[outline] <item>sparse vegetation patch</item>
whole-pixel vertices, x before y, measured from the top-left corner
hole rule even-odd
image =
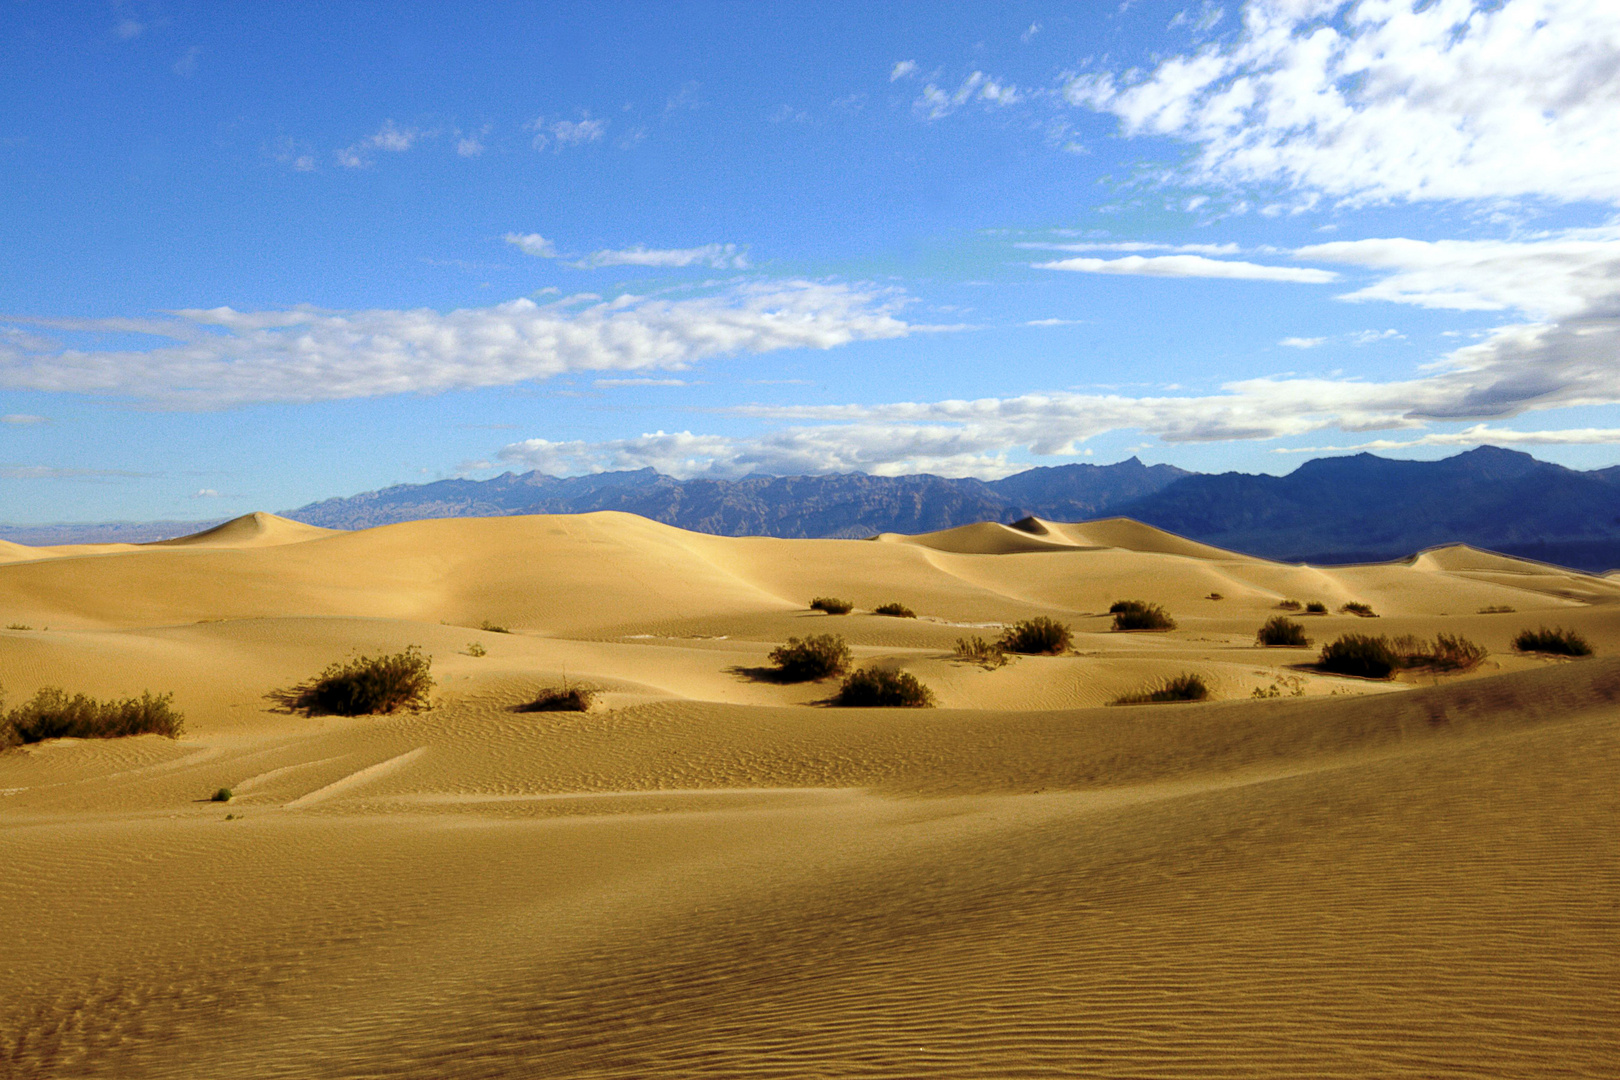
[[[1303,606],[1299,601],[1292,599],[1284,599],[1276,605],[1280,610],[1297,612],[1301,610]]]
[[[533,700],[517,707],[517,712],[586,712],[590,710],[597,692],[588,688],[564,686],[560,688],[546,688],[541,690]]]
[[[504,626],[498,625],[486,619],[480,624],[479,629],[489,632],[505,634],[509,634],[510,630]]]
[[[836,701],[837,705],[851,707],[932,707],[935,702],[933,693],[909,672],[870,668],[863,668],[850,674],[843,683]]]
[[[1463,636],[1441,633],[1432,641],[1425,641],[1413,635],[1405,635],[1395,639],[1393,646],[1403,668],[1428,668],[1451,671],[1472,669],[1484,659],[1487,650]]]
[[[1355,634],[1346,634],[1322,648],[1319,665],[1324,670],[1339,674],[1372,679],[1389,679],[1399,665],[1400,658],[1386,637]]]
[[[817,680],[844,673],[850,667],[853,657],[850,649],[841,636],[825,634],[808,636],[804,639],[792,638],[769,654],[769,658],[778,670],[777,674],[783,681],[798,682]]]
[[[915,612],[908,607],[898,602],[882,604],[873,610],[875,615],[905,618],[916,618]]]
[[[1117,631],[1167,631],[1175,629],[1177,624],[1164,608],[1159,605],[1136,601],[1115,611],[1113,629]]]
[[[853,604],[848,601],[831,597],[816,597],[810,603],[811,610],[818,610],[830,615],[841,615],[849,613],[853,608]]]
[[[1039,616],[1018,622],[1004,631],[999,641],[1000,647],[1007,652],[1027,654],[1060,654],[1068,649],[1072,641],[1072,632],[1068,626],[1048,617]]]
[[[1115,705],[1197,701],[1206,700],[1209,692],[1206,684],[1198,674],[1184,673],[1157,686],[1122,696],[1114,701]]]
[[[1303,648],[1311,645],[1303,626],[1281,615],[1270,618],[1257,632],[1256,637],[1257,644],[1264,647],[1294,647]]]
[[[993,642],[981,637],[976,636],[972,638],[957,638],[953,658],[977,664],[989,669],[1001,667],[1008,663],[1008,653],[999,642]]]
[[[183,728],[183,715],[172,709],[172,694],[154,695],[146,691],[138,698],[102,701],[80,694],[70,696],[59,687],[43,687],[28,701],[0,717],[0,748],[19,743],[33,743],[56,738],[114,738],[144,734],[157,734],[177,738]]]
[[[1584,636],[1572,629],[1568,630],[1558,627],[1550,629],[1544,626],[1535,630],[1525,629],[1514,638],[1514,648],[1519,651],[1578,657],[1589,656],[1594,652]]]
[[[220,787],[210,798],[210,802],[223,803],[231,801],[233,797],[233,792],[228,787]]]
[[[1500,605],[1489,606],[1478,609],[1478,614],[1494,614],[1515,613],[1516,609],[1510,606]]]
[[[293,704],[310,712],[347,716],[390,714],[402,709],[416,710],[427,707],[434,682],[430,674],[431,659],[422,655],[419,646],[411,646],[401,653],[371,657],[362,657],[330,665],[311,683],[297,690]]]
[[[467,650],[468,655],[475,657],[483,657],[487,655],[487,650],[483,645],[477,642],[469,643]]]
[[[1214,601],[1224,600],[1223,594],[1216,592],[1212,592],[1205,598]]]
[[[1340,613],[1351,614],[1365,618],[1377,618],[1376,614],[1368,604],[1360,602],[1348,602],[1341,606]]]
[[[1325,603],[1318,601],[1311,601],[1306,604],[1304,609],[1306,614],[1321,615],[1326,615],[1328,610]]]

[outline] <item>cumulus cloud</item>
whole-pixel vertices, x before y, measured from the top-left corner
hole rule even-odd
[[[913,60],[904,60],[895,63],[889,77],[889,81],[893,82],[916,73],[919,67]]]
[[[1259,280],[1314,284],[1328,283],[1338,279],[1338,275],[1331,271],[1309,268],[1265,265],[1245,261],[1212,259],[1201,255],[1132,256],[1110,259],[1081,257],[1031,264],[1037,268],[1085,272],[1089,273],[1184,278],[1207,278]]]
[[[1620,204],[1612,163],[1620,158],[1620,27],[1611,0],[1443,0],[1427,4],[1406,0],[1250,0],[1237,36],[1164,61],[1149,73],[1091,71],[1068,78],[1062,93],[1074,105],[1115,114],[1127,135],[1167,135],[1199,146],[1194,173],[1216,182],[1278,184],[1356,204],[1407,200],[1533,198]]]
[[[516,247],[524,253],[533,256],[545,258],[555,258],[557,254],[553,242],[536,233],[524,234],[510,232],[504,235],[505,242]]]
[[[535,133],[532,142],[535,150],[542,150],[554,142],[557,153],[566,147],[599,141],[605,134],[608,124],[607,120],[590,118],[587,114],[577,121],[559,120],[548,123],[543,117],[535,119],[529,126]]]
[[[632,372],[680,370],[707,358],[799,348],[829,348],[857,341],[901,337],[930,328],[907,323],[896,314],[902,299],[890,291],[811,281],[767,281],[737,285],[716,294],[685,299],[625,295],[609,301],[588,293],[543,304],[524,298],[489,307],[451,311],[415,310],[332,311],[306,307],[280,311],[188,310],[155,320],[53,320],[49,325],[70,331],[151,333],[172,341],[147,350],[32,349],[0,335],[0,387],[128,397],[180,408],[216,408],[256,402],[300,402],[509,385],[575,372]]]
[[[639,244],[627,249],[596,251],[576,265],[589,268],[609,266],[638,266],[672,268],[702,266],[717,269],[746,269],[750,265],[745,252],[739,252],[736,244],[711,244],[685,249],[649,249]]]
[[[371,164],[368,152],[374,149],[392,153],[400,153],[410,150],[419,140],[432,134],[419,129],[402,127],[389,118],[376,133],[348,147],[336,151],[336,158],[339,164],[347,168],[364,168]]]
[[[977,101],[988,107],[1006,107],[1022,101],[1025,96],[1014,85],[1000,81],[978,70],[968,75],[954,91],[947,91],[931,82],[927,83],[914,103],[914,109],[929,120],[938,120],[950,115],[965,105]]]

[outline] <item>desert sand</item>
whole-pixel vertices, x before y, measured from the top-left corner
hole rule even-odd
[[[0,678],[12,706],[49,684],[104,697],[171,691],[186,720],[183,737],[48,741],[0,753],[0,1077],[1620,1077],[1620,632],[1620,582],[1453,546],[1390,564],[1330,568],[1277,564],[1200,545],[1129,521],[992,525],[862,541],[720,538],[605,514],[424,521],[346,534],[259,514],[161,545],[40,548],[0,543],[0,624]],[[1345,632],[1463,634],[1491,651],[1477,670],[1370,682],[1311,671],[1312,651],[1256,648],[1254,630],[1287,598],[1324,602],[1334,614],[1300,618],[1318,644]],[[382,717],[306,716],[277,697],[337,660],[415,645],[433,658],[434,707]],[[861,662],[910,670],[938,695],[935,710],[831,708],[836,683],[781,685],[756,674],[788,636],[843,634]],[[1074,651],[988,670],[951,659],[953,641],[1038,614],[1074,627]],[[1598,656],[1574,662],[1514,653],[1514,633],[1546,622],[1581,630]],[[1199,673],[1214,691],[1209,703],[1109,707],[1117,696],[1181,672]],[[1180,624],[1169,634],[1112,634],[1106,609],[1119,598],[1163,603]],[[564,680],[602,691],[590,713],[517,713],[515,707]],[[854,601],[846,617],[806,610],[818,594]],[[916,620],[871,615],[888,600],[915,608]],[[1351,600],[1372,605],[1377,621],[1335,613]]]

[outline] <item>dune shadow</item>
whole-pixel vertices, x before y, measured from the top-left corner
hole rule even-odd
[[[307,716],[316,716],[318,712],[314,703],[314,683],[301,683],[293,686],[273,689],[263,695],[263,699],[271,703],[273,712],[288,715],[302,712]]]
[[[778,685],[793,685],[814,680],[792,677],[778,668],[765,666],[751,667],[738,665],[724,669],[726,673],[748,681]]]

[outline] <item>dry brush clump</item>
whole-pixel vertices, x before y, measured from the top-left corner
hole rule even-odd
[[[598,691],[589,688],[564,686],[560,688],[545,688],[539,691],[534,699],[517,707],[516,712],[589,712]]]
[[[56,738],[114,738],[153,733],[176,739],[182,731],[184,716],[172,709],[172,694],[154,695],[145,690],[140,697],[103,701],[79,693],[70,697],[62,688],[48,686],[38,690],[33,698],[0,717],[0,748],[21,743],[33,743]]]
[[[1048,617],[1038,616],[1018,622],[1004,631],[999,641],[1000,648],[1006,652],[1026,654],[1061,654],[1071,646],[1072,632],[1068,626]]]
[[[1430,642],[1412,635],[1404,635],[1394,640],[1393,647],[1403,668],[1427,668],[1452,671],[1471,669],[1479,664],[1487,654],[1485,648],[1462,636],[1440,633]]]
[[[1279,614],[1269,619],[1256,633],[1256,644],[1263,647],[1283,647],[1306,648],[1311,644],[1302,625]]]
[[[777,668],[777,677],[786,682],[801,682],[818,680],[841,674],[848,670],[853,660],[852,652],[841,636],[828,634],[808,636],[804,639],[792,638],[769,654],[769,659]]]
[[[1113,630],[1117,632],[1130,631],[1149,631],[1162,632],[1176,629],[1176,622],[1161,605],[1140,601],[1118,601],[1109,608],[1114,617]]]
[[[830,615],[841,615],[848,614],[853,608],[853,604],[846,600],[830,597],[817,597],[810,602],[810,609],[820,611]]]
[[[434,682],[430,674],[431,658],[423,656],[419,647],[414,645],[397,654],[355,658],[330,665],[310,683],[298,688],[293,695],[293,705],[309,712],[346,716],[390,714],[403,709],[417,710],[427,707]]]
[[[957,638],[953,654],[954,659],[975,663],[989,669],[1001,667],[1009,662],[1007,651],[999,641],[993,642],[978,636],[971,638]]]
[[[1543,625],[1535,630],[1525,629],[1516,636],[1513,643],[1515,649],[1522,652],[1532,652],[1575,657],[1591,656],[1593,650],[1583,635],[1572,629],[1567,630],[1560,627],[1550,629]]]
[[[1318,665],[1324,670],[1338,674],[1371,679],[1386,679],[1391,677],[1401,660],[1386,637],[1355,634],[1346,634],[1322,648]]]
[[[1310,601],[1305,606],[1305,614],[1314,615],[1325,615],[1328,611],[1326,604],[1320,601]]]
[[[903,618],[916,618],[916,613],[908,607],[898,602],[892,602],[883,604],[875,608],[873,613],[876,615]]]
[[[909,672],[864,667],[852,673],[845,680],[835,701],[837,705],[848,707],[931,707],[936,703],[933,693]]]
[[[1117,698],[1113,703],[1117,705],[1199,701],[1206,700],[1209,695],[1208,687],[1198,674],[1184,673],[1158,685]]]
[[[1350,614],[1365,618],[1374,618],[1378,617],[1369,604],[1361,602],[1348,602],[1340,606],[1340,614]]]
[[[1300,601],[1293,599],[1284,599],[1276,605],[1278,609],[1286,611],[1295,612],[1302,610],[1303,606]]]

